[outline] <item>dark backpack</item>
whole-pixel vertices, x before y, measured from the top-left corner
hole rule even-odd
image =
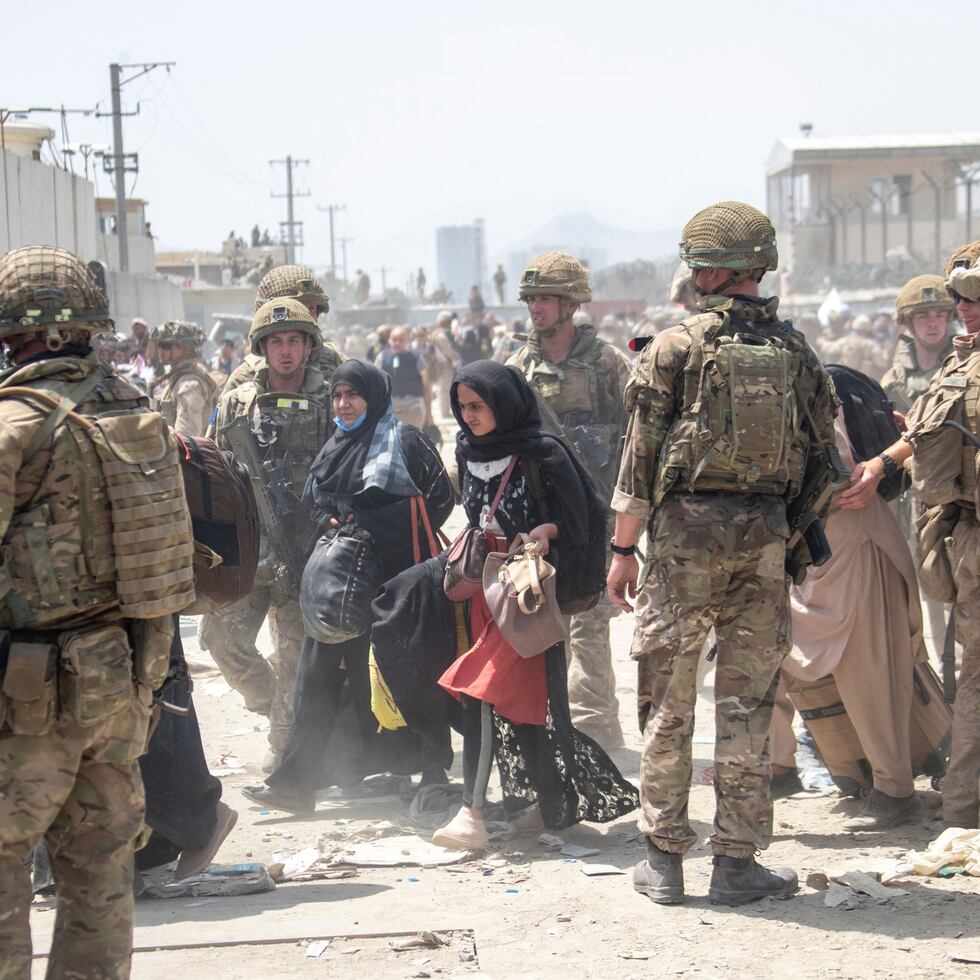
[[[192,521],[195,544],[194,566],[195,602],[183,612],[189,615],[216,612],[252,593],[259,555],[260,531],[256,504],[247,471],[230,452],[222,450],[210,439],[177,435],[186,497]]]
[[[882,453],[898,440],[901,433],[893,415],[894,406],[879,383],[855,369],[840,364],[829,364],[825,367],[833,381],[842,407],[847,434],[854,452],[855,462],[864,462]],[[887,501],[894,500],[908,488],[908,478],[905,470],[901,467],[895,474],[882,480],[878,486],[878,493]]]

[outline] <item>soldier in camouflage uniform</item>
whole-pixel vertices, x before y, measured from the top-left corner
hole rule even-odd
[[[891,366],[880,382],[897,410],[906,415],[916,400],[927,391],[932,378],[953,349],[951,328],[955,313],[953,303],[941,277],[936,275],[919,275],[903,285],[896,299],[896,320],[901,330]],[[916,522],[923,509],[910,489],[897,500],[897,514],[904,533],[914,554],[917,540]],[[934,645],[941,648],[946,628],[946,616],[943,604],[926,596],[924,603],[929,620]]]
[[[258,285],[254,307],[254,312],[271,299],[286,298],[298,299],[306,307],[315,322],[329,311],[329,300],[312,269],[297,265],[285,265],[272,268],[263,277]],[[262,366],[263,359],[258,353],[246,351],[243,361],[229,376],[222,389],[222,393],[254,378],[256,373]],[[334,369],[346,359],[330,341],[322,339],[319,357],[311,359],[311,364],[317,365],[328,383]]]
[[[217,385],[200,356],[200,352],[205,340],[203,331],[196,324],[179,321],[168,321],[153,330],[151,341],[162,364],[169,367],[168,373],[153,383],[150,390],[153,406],[179,434],[187,436],[203,436],[217,402]]]
[[[553,422],[591,476],[601,497],[610,501],[618,469],[626,417],[621,396],[630,372],[627,357],[600,337],[590,319],[577,326],[573,324],[579,305],[592,300],[587,270],[571,256],[561,253],[544,253],[533,258],[521,276],[520,299],[527,302],[532,326],[528,342],[507,361],[521,371],[548,410]],[[609,635],[610,621],[619,612],[605,595],[591,610],[571,617],[568,674],[569,701],[574,725],[611,751],[623,744]]]
[[[722,202],[697,213],[684,229],[681,254],[692,270],[702,312],[659,334],[640,354],[624,398],[631,417],[613,507],[617,514],[608,586],[611,599],[628,611],[640,577],[634,548],[645,526],[648,534],[647,562],[639,589],[632,655],[638,662],[638,708],[645,741],[641,765],[641,830],[647,837],[647,859],[634,869],[635,889],[664,905],[684,901],[682,855],[697,841],[688,814],[698,659],[709,628],[715,627],[718,648],[714,687],[716,711],[714,868],[709,893],[712,902],[736,905],[767,895],[789,895],[797,889],[797,874],[787,869],[768,871],[752,857],[771,842],[772,810],[767,738],[780,665],[789,649],[788,582],[783,566],[789,533],[785,504],[800,491],[807,453],[833,445],[836,402],[828,376],[802,336],[776,317],[778,298],[760,299],[758,283],[777,263],[775,233],[766,215],[740,202]]]
[[[97,362],[92,338],[112,329],[106,296],[84,263],[66,250],[28,245],[0,257],[0,338],[12,365],[0,375],[0,532],[5,560],[0,589],[0,976],[27,980],[31,975],[30,911],[32,892],[27,863],[38,842],[46,844],[57,887],[58,908],[47,976],[125,978],[130,976],[133,905],[133,849],[143,823],[143,789],[136,761],[146,742],[152,692],[165,677],[172,630],[170,614],[193,600],[192,539],[176,450],[160,417],[149,411],[144,394]],[[110,502],[110,486],[91,420],[100,419],[100,431],[137,430],[168,455],[163,477],[149,476],[144,485],[153,489],[153,511],[140,525],[161,549],[159,563],[142,551],[128,570],[120,548],[122,508]],[[151,581],[137,570],[142,563],[147,574],[168,579],[167,600],[137,605],[148,594],[129,591]],[[128,498],[146,511],[147,497]],[[148,454],[136,451],[137,462],[149,462]],[[164,545],[174,560],[163,559]]]
[[[308,546],[313,533],[308,504],[300,504],[311,464],[331,431],[330,390],[316,362],[322,348],[321,331],[303,303],[295,299],[270,300],[257,310],[249,335],[252,353],[262,358],[254,377],[222,393],[209,434],[223,448],[229,448],[222,432],[239,415],[248,417],[268,459],[281,460],[286,467],[296,506],[297,548]],[[265,766],[274,766],[274,756],[284,748],[292,722],[292,699],[303,629],[298,600],[299,569],[287,575],[270,548],[267,528],[263,528],[262,552],[254,593],[229,608],[202,618],[200,644],[209,650],[228,682],[244,696],[248,709],[271,716],[270,741],[273,757],[265,759]],[[274,647],[273,656],[267,662],[256,649],[256,637],[267,614]],[[282,363],[280,350],[288,341],[289,360]]]
[[[930,381],[942,363],[952,351],[951,327],[954,315],[954,306],[942,278],[936,275],[921,275],[912,279],[903,286],[896,299],[896,321],[902,329],[890,368],[881,379],[881,384],[899,412],[906,414],[916,399],[928,390]]]
[[[959,248],[947,262],[945,286],[967,334],[953,337],[953,354],[945,360],[907,416],[908,428],[901,439],[879,456],[855,467],[851,486],[840,498],[841,507],[860,507],[876,491],[879,481],[911,458],[913,488],[928,509],[919,530],[923,551],[919,575],[924,584],[928,570],[930,590],[938,597],[953,602],[957,639],[964,649],[956,693],[949,766],[941,785],[945,827],[976,828],[980,819],[980,551],[979,490],[977,475],[978,450],[974,440],[980,439],[980,239]],[[868,802],[872,814],[891,805],[873,794]],[[973,436],[972,440],[957,429],[943,424],[947,419],[959,423]],[[925,543],[932,539],[935,550]]]

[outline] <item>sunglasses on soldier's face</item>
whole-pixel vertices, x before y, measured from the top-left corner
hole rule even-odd
[[[174,341],[162,341],[157,344],[160,349],[167,350],[174,348]]]
[[[975,303],[979,300],[972,300],[960,294],[956,291],[952,289],[949,289],[949,294],[954,304],[955,305],[961,302],[968,303]]]

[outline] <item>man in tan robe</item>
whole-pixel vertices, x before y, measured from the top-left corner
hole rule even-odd
[[[875,493],[861,510],[844,510],[834,504],[824,526],[833,555],[822,567],[809,569],[805,582],[791,591],[793,647],[785,662],[769,736],[775,783],[795,772],[795,737],[792,730],[793,708],[785,692],[796,680],[815,681],[831,673],[873,772],[873,788],[862,814],[847,824],[846,830],[882,830],[913,818],[919,809],[913,783],[909,736],[914,662],[925,656],[918,588],[912,557],[898,522],[883,498]],[[854,462],[841,414],[836,421],[837,443],[846,466],[853,468]]]

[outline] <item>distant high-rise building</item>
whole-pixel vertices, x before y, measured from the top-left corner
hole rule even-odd
[[[450,294],[454,303],[465,304],[471,287],[478,284],[486,300],[490,301],[487,285],[485,231],[483,218],[477,218],[472,225],[444,226],[436,229],[437,283],[443,285]]]

